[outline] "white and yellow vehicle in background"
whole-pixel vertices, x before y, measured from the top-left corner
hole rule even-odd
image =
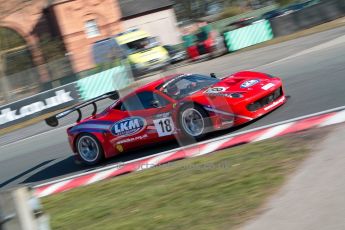
[[[114,37],[99,41],[93,44],[93,49],[94,59],[96,64],[109,61],[109,57],[120,56],[118,55],[125,56],[129,61],[135,76],[139,76],[155,70],[163,69],[170,64],[170,59],[168,51],[159,43],[155,37],[150,36],[150,34],[145,31],[138,29],[132,29],[125,32],[115,35]],[[114,49],[118,53],[122,54],[113,55]]]

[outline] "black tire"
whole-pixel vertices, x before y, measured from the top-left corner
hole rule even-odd
[[[183,140],[182,141],[182,142],[186,142],[197,141],[203,138],[209,132],[212,127],[208,114],[200,105],[194,104],[186,104],[180,108],[178,122],[179,127],[181,131]],[[188,129],[188,123],[187,125],[185,120],[184,122],[185,117],[189,115],[190,111],[196,114],[195,120],[198,125],[202,123],[203,125],[198,129],[194,130],[194,134],[190,127]],[[197,117],[199,117],[202,119],[197,119]]]
[[[104,151],[100,143],[96,137],[94,135],[85,133],[78,136],[75,146],[76,144],[76,149],[81,161],[84,165],[95,165],[101,162],[104,158]],[[87,148],[89,148],[90,152],[88,154],[87,152]],[[86,146],[89,145],[88,147]]]

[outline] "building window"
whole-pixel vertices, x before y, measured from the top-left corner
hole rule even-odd
[[[85,26],[86,32],[87,37],[90,38],[100,35],[99,29],[98,28],[96,20],[89,20],[85,22]]]

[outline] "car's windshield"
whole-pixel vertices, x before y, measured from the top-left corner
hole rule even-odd
[[[124,44],[124,45],[130,55],[131,54],[137,52],[143,51],[143,50],[151,48],[158,45],[154,38],[145,37],[147,38],[145,38],[140,39]]]
[[[210,86],[220,81],[219,79],[205,76],[201,75],[193,74],[195,75],[184,75],[169,81],[164,84],[160,87],[158,89],[162,92],[166,94],[170,97],[176,100],[177,100],[181,99],[198,91],[202,89]]]

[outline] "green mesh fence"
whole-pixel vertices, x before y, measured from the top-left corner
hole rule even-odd
[[[124,66],[119,66],[93,75],[83,79],[77,81],[77,88],[79,92],[81,100],[88,100],[113,90],[118,90],[124,88],[130,84],[133,80],[133,78],[129,76],[127,68]]]
[[[231,31],[224,33],[224,36],[227,47],[230,52],[234,51],[250,46],[263,42],[270,40],[273,38],[273,34],[271,26],[268,20],[262,20],[254,23],[248,26]]]

